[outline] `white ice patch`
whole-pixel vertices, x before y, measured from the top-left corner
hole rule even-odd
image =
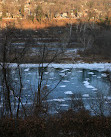
[[[91,75],[95,77],[97,76],[95,75]]]
[[[91,85],[84,85],[88,88],[94,89],[92,88],[95,88]]]
[[[46,85],[48,87],[51,85]]]
[[[63,80],[62,82],[66,82],[64,83],[71,82],[67,80]]]
[[[96,90],[96,88],[91,85],[90,84],[88,81],[85,81],[83,82],[85,87],[87,88],[91,88],[92,90]]]
[[[107,99],[110,100],[111,100],[111,96],[108,96]]]
[[[76,72],[78,72],[80,73],[84,72],[80,70]]]
[[[65,94],[72,95],[73,94],[72,91],[68,91],[64,92]]]
[[[44,65],[44,67],[48,65],[49,66],[47,67],[60,68],[67,69],[72,68],[87,69],[93,70],[104,71],[111,71],[111,63],[94,63],[88,64],[90,63],[84,63],[70,64],[58,64],[54,63],[47,65],[49,64],[47,63],[42,64]],[[21,64],[20,67],[29,67],[27,68],[31,67],[29,68],[34,67],[32,68],[37,67],[41,66],[38,64]],[[10,67],[14,67],[12,68],[16,67],[15,68],[17,67],[17,63],[8,63],[6,64]],[[0,64],[2,64],[1,62]]]
[[[68,71],[69,71],[69,69],[65,69],[59,72],[61,72],[62,73]]]
[[[87,73],[93,75],[95,73],[91,72],[89,72]]]
[[[90,105],[85,105],[85,108],[88,110],[90,110]]]
[[[98,89],[96,88],[91,89],[94,91],[95,91]]]
[[[22,90],[26,90],[26,88],[22,88]]]
[[[101,77],[99,76],[96,78],[101,79]]]
[[[63,99],[52,99],[52,101],[62,102],[66,101]]]
[[[89,97],[89,94],[84,94],[81,96],[85,97]]]
[[[60,73],[59,75],[64,77],[65,75],[66,77],[65,73]]]
[[[49,78],[51,80],[55,78]]]
[[[91,80],[89,78],[85,78],[86,81]]]
[[[107,74],[104,73],[100,75],[103,77],[107,77]]]
[[[66,100],[62,99],[51,99],[47,100],[47,102],[64,102]]]
[[[88,69],[102,71],[107,71],[105,70],[111,71],[111,63],[91,63],[93,64],[85,63],[79,63],[75,64],[51,64],[49,65],[55,68],[75,68],[84,69]]]
[[[68,72],[68,74],[71,74],[71,72]]]
[[[64,104],[59,105],[62,107],[68,107],[70,105]]]
[[[63,88],[67,86],[66,85],[62,85],[59,87]]]
[[[83,81],[84,85],[88,85],[91,84],[87,81]]]
[[[29,71],[29,68],[28,68],[24,70],[25,72]]]
[[[27,82],[30,82],[30,80],[27,80]]]
[[[16,82],[18,79],[19,78],[15,78]]]
[[[50,72],[44,72],[44,74],[48,74]]]

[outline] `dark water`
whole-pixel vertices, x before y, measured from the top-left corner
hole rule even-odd
[[[90,109],[90,105],[91,101],[96,100],[96,104],[97,103],[99,99],[98,95],[102,96],[102,98],[105,104],[108,104],[108,103],[105,98],[111,99],[111,88],[110,90],[111,84],[106,76],[111,75],[104,72],[101,72],[93,70],[83,69],[74,69],[50,68],[46,68],[48,69],[44,69],[42,85],[42,87],[45,87],[49,93],[51,91],[47,98],[47,102],[51,104],[56,104],[56,109],[50,109],[51,113],[55,113],[60,110],[66,110],[71,107],[71,104],[72,96],[77,95],[76,98],[81,98],[83,101],[86,109]],[[22,84],[23,82],[21,101],[22,99],[23,104],[29,104],[33,103],[33,100],[37,91],[38,86],[38,82],[40,79],[38,68],[21,68]],[[9,81],[15,92],[15,96],[17,100],[18,93],[20,86],[20,80],[18,74],[18,70],[16,69],[10,69]],[[2,92],[3,88],[2,83],[2,79],[0,82],[1,97],[1,101],[2,99]],[[11,94],[13,97],[13,91]],[[2,77],[2,72],[1,74],[1,79]],[[1,102],[1,107],[2,105],[2,101]],[[12,97],[12,101],[13,103],[13,99]],[[106,109],[106,105],[104,106]]]

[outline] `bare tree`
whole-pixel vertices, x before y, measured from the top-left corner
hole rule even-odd
[[[92,113],[99,116],[106,116],[110,115],[111,111],[111,106],[110,108],[111,101],[108,96],[104,96],[103,93],[102,93],[98,91],[98,92],[94,98],[93,96],[93,99],[89,102]]]
[[[78,41],[80,42],[84,49],[85,52],[86,50],[92,48],[94,44],[96,36],[96,33],[98,29],[97,30],[97,25],[94,23],[79,23],[81,24],[77,24],[77,27],[76,32],[78,37]]]
[[[22,87],[21,74],[19,64],[23,58],[24,57],[26,48],[25,47],[19,52],[21,53],[15,52],[17,51],[16,48],[13,48],[12,42],[14,38],[17,38],[16,33],[17,30],[14,28],[10,26],[10,27],[5,28],[7,29],[2,30],[2,34],[1,37],[2,41],[0,46],[1,50],[0,54],[1,54],[0,58],[1,62],[0,65],[2,69],[2,79],[3,91],[0,92],[2,92],[3,102],[2,101],[3,105],[3,111],[1,112],[6,113],[7,111],[7,114],[11,117],[13,117],[13,100],[14,102],[16,97],[18,104],[17,113],[17,118],[18,116],[19,110],[19,106],[20,102],[22,103],[20,98],[21,98]],[[12,62],[17,62],[18,64],[17,69],[19,70],[19,74],[18,77],[19,75],[20,85],[20,90],[18,91],[15,90],[14,87],[14,82],[12,76],[12,72],[10,68],[10,63],[14,63]],[[18,93],[19,96],[17,96],[17,92]]]
[[[39,60],[38,75],[38,82],[37,86],[38,85],[36,97],[36,105],[35,103],[36,108],[35,110],[37,115],[38,112],[38,114],[42,111],[44,110],[44,100],[45,102],[48,96],[58,85],[61,81],[63,79],[60,79],[55,85],[54,84],[52,88],[48,88],[47,85],[48,79],[44,81],[45,70],[48,69],[49,65],[53,62],[57,61],[57,60],[62,53],[63,55],[63,51],[61,47],[61,49],[59,48],[55,48],[57,49],[51,50],[49,46],[44,45],[42,48],[41,46],[38,52]],[[46,63],[48,64],[45,64]]]

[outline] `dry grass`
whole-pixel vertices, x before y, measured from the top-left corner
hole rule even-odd
[[[58,137],[110,137],[111,135],[111,117],[98,117],[96,116],[92,117],[90,116],[88,111],[84,110],[80,110],[80,111],[76,113],[71,110],[68,111],[54,116],[50,116],[46,119],[38,117],[28,117],[24,119],[16,119],[4,118],[0,119],[0,133],[1,137],[11,137],[9,136],[16,137]]]

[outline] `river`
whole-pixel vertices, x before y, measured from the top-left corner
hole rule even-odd
[[[102,96],[104,98],[102,98],[107,105],[106,97],[109,101],[111,98],[111,84],[108,79],[109,74],[111,77],[111,71],[107,72],[106,74],[106,70],[111,68],[110,66],[111,64],[104,64],[58,64],[49,65],[49,67],[45,68],[44,69],[42,84],[42,87],[46,87],[45,88],[44,92],[51,92],[43,102],[47,101],[53,108],[54,104],[56,104],[56,108],[52,109],[52,107],[49,112],[52,113],[56,113],[61,110],[66,110],[70,108],[71,108],[71,101],[74,99],[82,99],[84,103],[85,108],[89,110],[91,109],[90,107],[90,103],[92,100],[96,100],[96,103],[99,99],[98,95]],[[25,64],[26,65],[21,65],[20,70],[21,68],[22,83],[23,85],[22,90],[22,94],[21,99],[23,104],[32,104],[38,87],[38,82],[40,79],[39,71],[38,66],[37,64],[33,65]],[[11,84],[15,92],[15,96],[17,100],[18,93],[20,86],[20,80],[18,74],[18,69],[14,66],[16,65],[12,65],[12,67],[9,67],[10,76],[9,77],[9,81]],[[1,94],[3,89],[2,81],[0,81],[0,88]],[[1,108],[3,103],[2,100],[2,93],[1,96],[1,106],[0,104]],[[10,92],[11,96],[13,96],[13,92]],[[13,103],[13,98],[12,100],[12,105]],[[47,93],[43,93],[44,95]],[[2,72],[1,75],[2,77]]]

